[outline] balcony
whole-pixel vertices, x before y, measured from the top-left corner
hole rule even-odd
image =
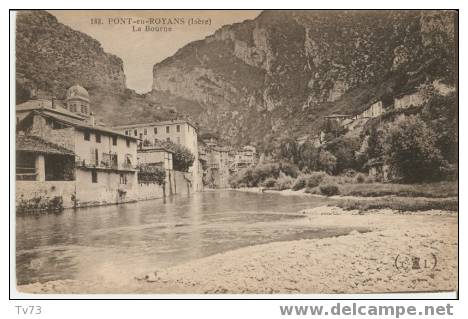
[[[113,170],[117,171],[121,170],[125,171],[129,171],[137,170],[138,168],[130,163],[121,163],[120,165],[115,161],[108,161],[102,160],[96,165],[96,161],[84,160],[78,160],[80,161],[76,161],[76,168],[90,169],[109,170]]]

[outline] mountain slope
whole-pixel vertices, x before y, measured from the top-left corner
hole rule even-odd
[[[454,82],[456,49],[454,28],[456,15],[452,12],[413,11],[266,11],[254,20],[223,27],[211,36],[183,47],[173,56],[155,65],[153,69],[153,92],[165,91],[177,96],[194,100],[200,104],[202,111],[194,110],[189,114],[202,124],[234,143],[261,142],[282,135],[296,135],[316,131],[320,123],[320,117],[332,112],[353,113],[365,107],[372,99],[391,96],[428,80],[441,78],[450,83]]]
[[[154,102],[126,87],[123,63],[119,57],[105,52],[98,41],[87,35],[58,22],[54,16],[46,11],[18,11],[16,23],[16,102],[20,103],[35,96],[50,98],[53,94],[57,99],[64,99],[67,88],[77,83],[83,86],[89,91],[93,112],[109,124],[119,124],[133,122],[141,122],[151,120],[163,120],[181,117],[174,109],[172,104],[183,105],[187,103],[184,99],[176,97],[164,100],[167,107],[161,107],[160,103]]]

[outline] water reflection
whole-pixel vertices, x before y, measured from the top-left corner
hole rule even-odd
[[[327,229],[315,228],[304,220],[296,212],[304,208],[312,207],[324,204],[326,200],[313,198],[280,196],[275,194],[255,194],[227,191],[194,193],[189,197],[169,197],[165,203],[161,200],[146,201],[137,203],[66,211],[61,214],[17,217],[16,234],[17,256],[17,276],[19,284],[60,279],[123,280],[149,271],[217,253],[250,245],[275,241],[332,236],[348,233],[349,229]]]

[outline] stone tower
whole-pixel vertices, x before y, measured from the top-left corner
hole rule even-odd
[[[66,108],[70,111],[77,114],[87,117],[89,117],[91,113],[89,95],[86,89],[81,86],[77,84],[71,87],[67,90],[66,99]]]

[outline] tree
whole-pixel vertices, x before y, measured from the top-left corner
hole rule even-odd
[[[339,174],[345,170],[348,169],[358,170],[359,168],[357,164],[355,153],[359,150],[360,146],[360,140],[357,138],[347,137],[341,136],[328,143],[325,149],[330,152],[334,155],[336,159],[336,163],[335,172]]]
[[[367,140],[367,147],[366,151],[368,158],[369,159],[378,158],[382,156],[384,151],[383,148],[384,132],[380,127],[378,128],[374,126],[374,127],[371,128],[370,133]]]
[[[428,127],[426,123],[416,116],[410,116],[399,118],[392,123],[388,124],[385,135],[384,154],[386,162],[390,165],[397,175],[401,177],[403,181],[410,182],[416,182],[434,180],[441,178],[441,169],[445,166],[443,158],[439,150],[436,145],[436,138],[434,132]]]
[[[318,165],[319,153],[319,149],[315,147],[311,141],[310,140],[306,140],[299,148],[299,161],[296,163],[301,170],[306,171],[313,171],[317,170]]]
[[[190,151],[190,150],[180,144],[176,144],[170,141],[166,141],[162,143],[164,147],[173,152],[173,166],[174,170],[180,171],[187,172],[189,168],[193,163],[195,159],[194,155]]]
[[[330,152],[325,150],[321,150],[319,154],[318,165],[318,169],[326,172],[330,174],[332,174],[335,172],[336,164],[337,161],[335,156],[331,153]]]
[[[288,137],[281,139],[278,152],[277,157],[280,160],[289,161],[289,162],[297,164],[299,160],[299,147],[295,139],[289,137]]]
[[[436,145],[440,150],[443,157],[450,163],[456,163],[458,160],[458,108],[457,97],[454,93],[447,96],[433,95],[423,108],[422,117],[423,119],[434,132],[437,132],[436,139]]]

